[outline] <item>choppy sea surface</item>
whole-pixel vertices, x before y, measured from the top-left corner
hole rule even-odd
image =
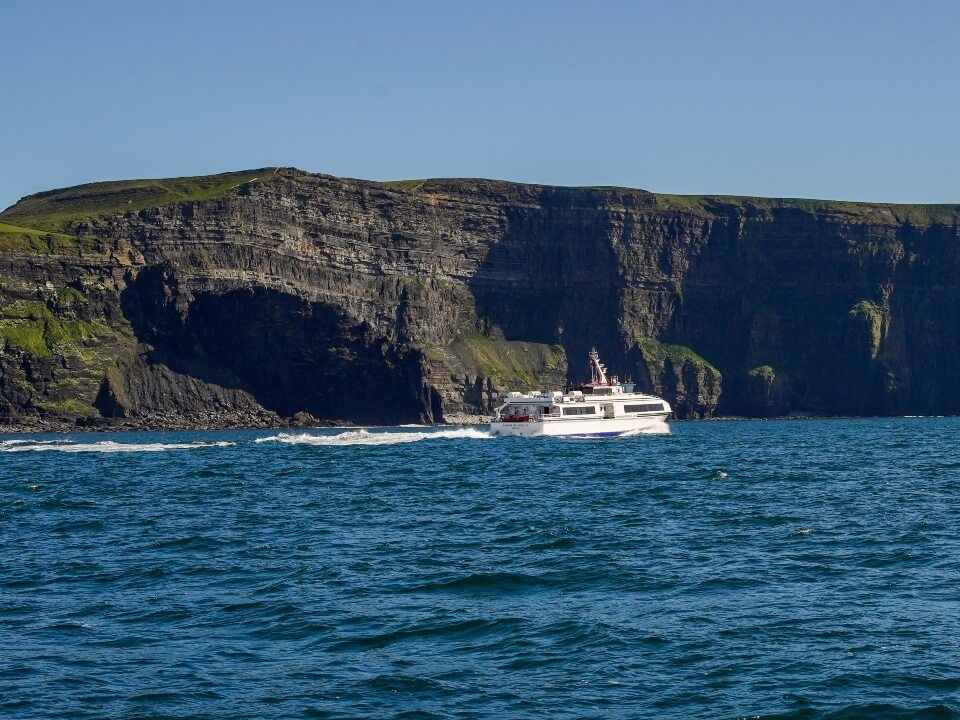
[[[490,438],[482,428],[76,434],[65,436],[0,436],[0,716],[12,718],[692,718],[956,718],[960,710],[960,419],[892,419],[677,423],[665,434],[590,440]]]

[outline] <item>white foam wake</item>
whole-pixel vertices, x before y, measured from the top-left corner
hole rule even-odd
[[[451,439],[489,439],[493,437],[489,432],[472,428],[459,428],[455,429],[422,432],[399,432],[395,431],[373,432],[363,429],[349,431],[331,435],[317,435],[305,433],[295,434],[285,433],[257,439],[256,443],[272,442],[326,446],[377,445],[388,445],[426,440]]]
[[[666,422],[661,422],[645,428],[626,432],[619,436],[621,438],[634,437],[642,435],[652,435],[671,434],[671,430],[669,426]]]
[[[235,443],[226,441],[210,442],[178,443],[120,443],[112,441],[102,441],[90,443],[83,443],[66,440],[44,441],[14,440],[0,442],[0,452],[12,452],[49,451],[73,453],[93,452],[106,453],[141,452],[162,452],[172,450],[187,450],[214,447],[225,447],[235,445]]]
[[[35,441],[29,441],[21,439],[12,439],[0,441],[0,449],[5,448],[10,446],[22,444]],[[53,442],[51,441],[36,441],[37,442]]]
[[[59,438],[57,439],[44,440],[32,439],[11,439],[0,441],[0,449],[14,446],[27,444],[34,445],[48,445],[69,443],[76,442],[69,439]]]

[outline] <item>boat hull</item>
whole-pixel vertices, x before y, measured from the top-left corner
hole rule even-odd
[[[555,420],[543,422],[490,422],[490,430],[493,435],[505,436],[534,437],[538,436],[561,437],[614,437],[629,433],[641,432],[662,426],[670,413],[658,413],[638,417],[578,420]]]

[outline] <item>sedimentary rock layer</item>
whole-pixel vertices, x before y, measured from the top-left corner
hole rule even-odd
[[[584,377],[586,351],[596,345],[610,368],[671,400],[680,417],[705,417],[720,413],[767,415],[803,412],[826,414],[954,413],[960,410],[960,394],[953,381],[960,366],[960,310],[957,281],[960,259],[960,208],[740,198],[669,196],[618,188],[561,188],[479,180],[435,180],[384,184],[305,173],[294,169],[266,169],[205,178],[105,183],[29,196],[0,215],[0,416],[13,424],[180,426],[259,425],[320,420],[367,423],[438,422],[487,413],[507,389],[548,389]]]

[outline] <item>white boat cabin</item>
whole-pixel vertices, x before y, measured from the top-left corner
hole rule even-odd
[[[490,429],[496,434],[523,435],[616,435],[649,427],[666,419],[671,411],[669,404],[660,397],[633,392],[633,383],[622,384],[616,377],[609,377],[595,349],[589,353],[591,376],[591,382],[565,392],[555,391],[545,394],[539,391],[529,393],[509,392],[503,405],[496,408]]]
[[[518,422],[561,421],[565,420],[630,418],[653,413],[663,413],[665,409],[664,400],[651,395],[625,392],[621,385],[596,388],[588,394],[578,390],[566,394],[556,391],[546,395],[537,391],[527,394],[512,392],[507,395],[506,402],[496,409],[496,422]]]

